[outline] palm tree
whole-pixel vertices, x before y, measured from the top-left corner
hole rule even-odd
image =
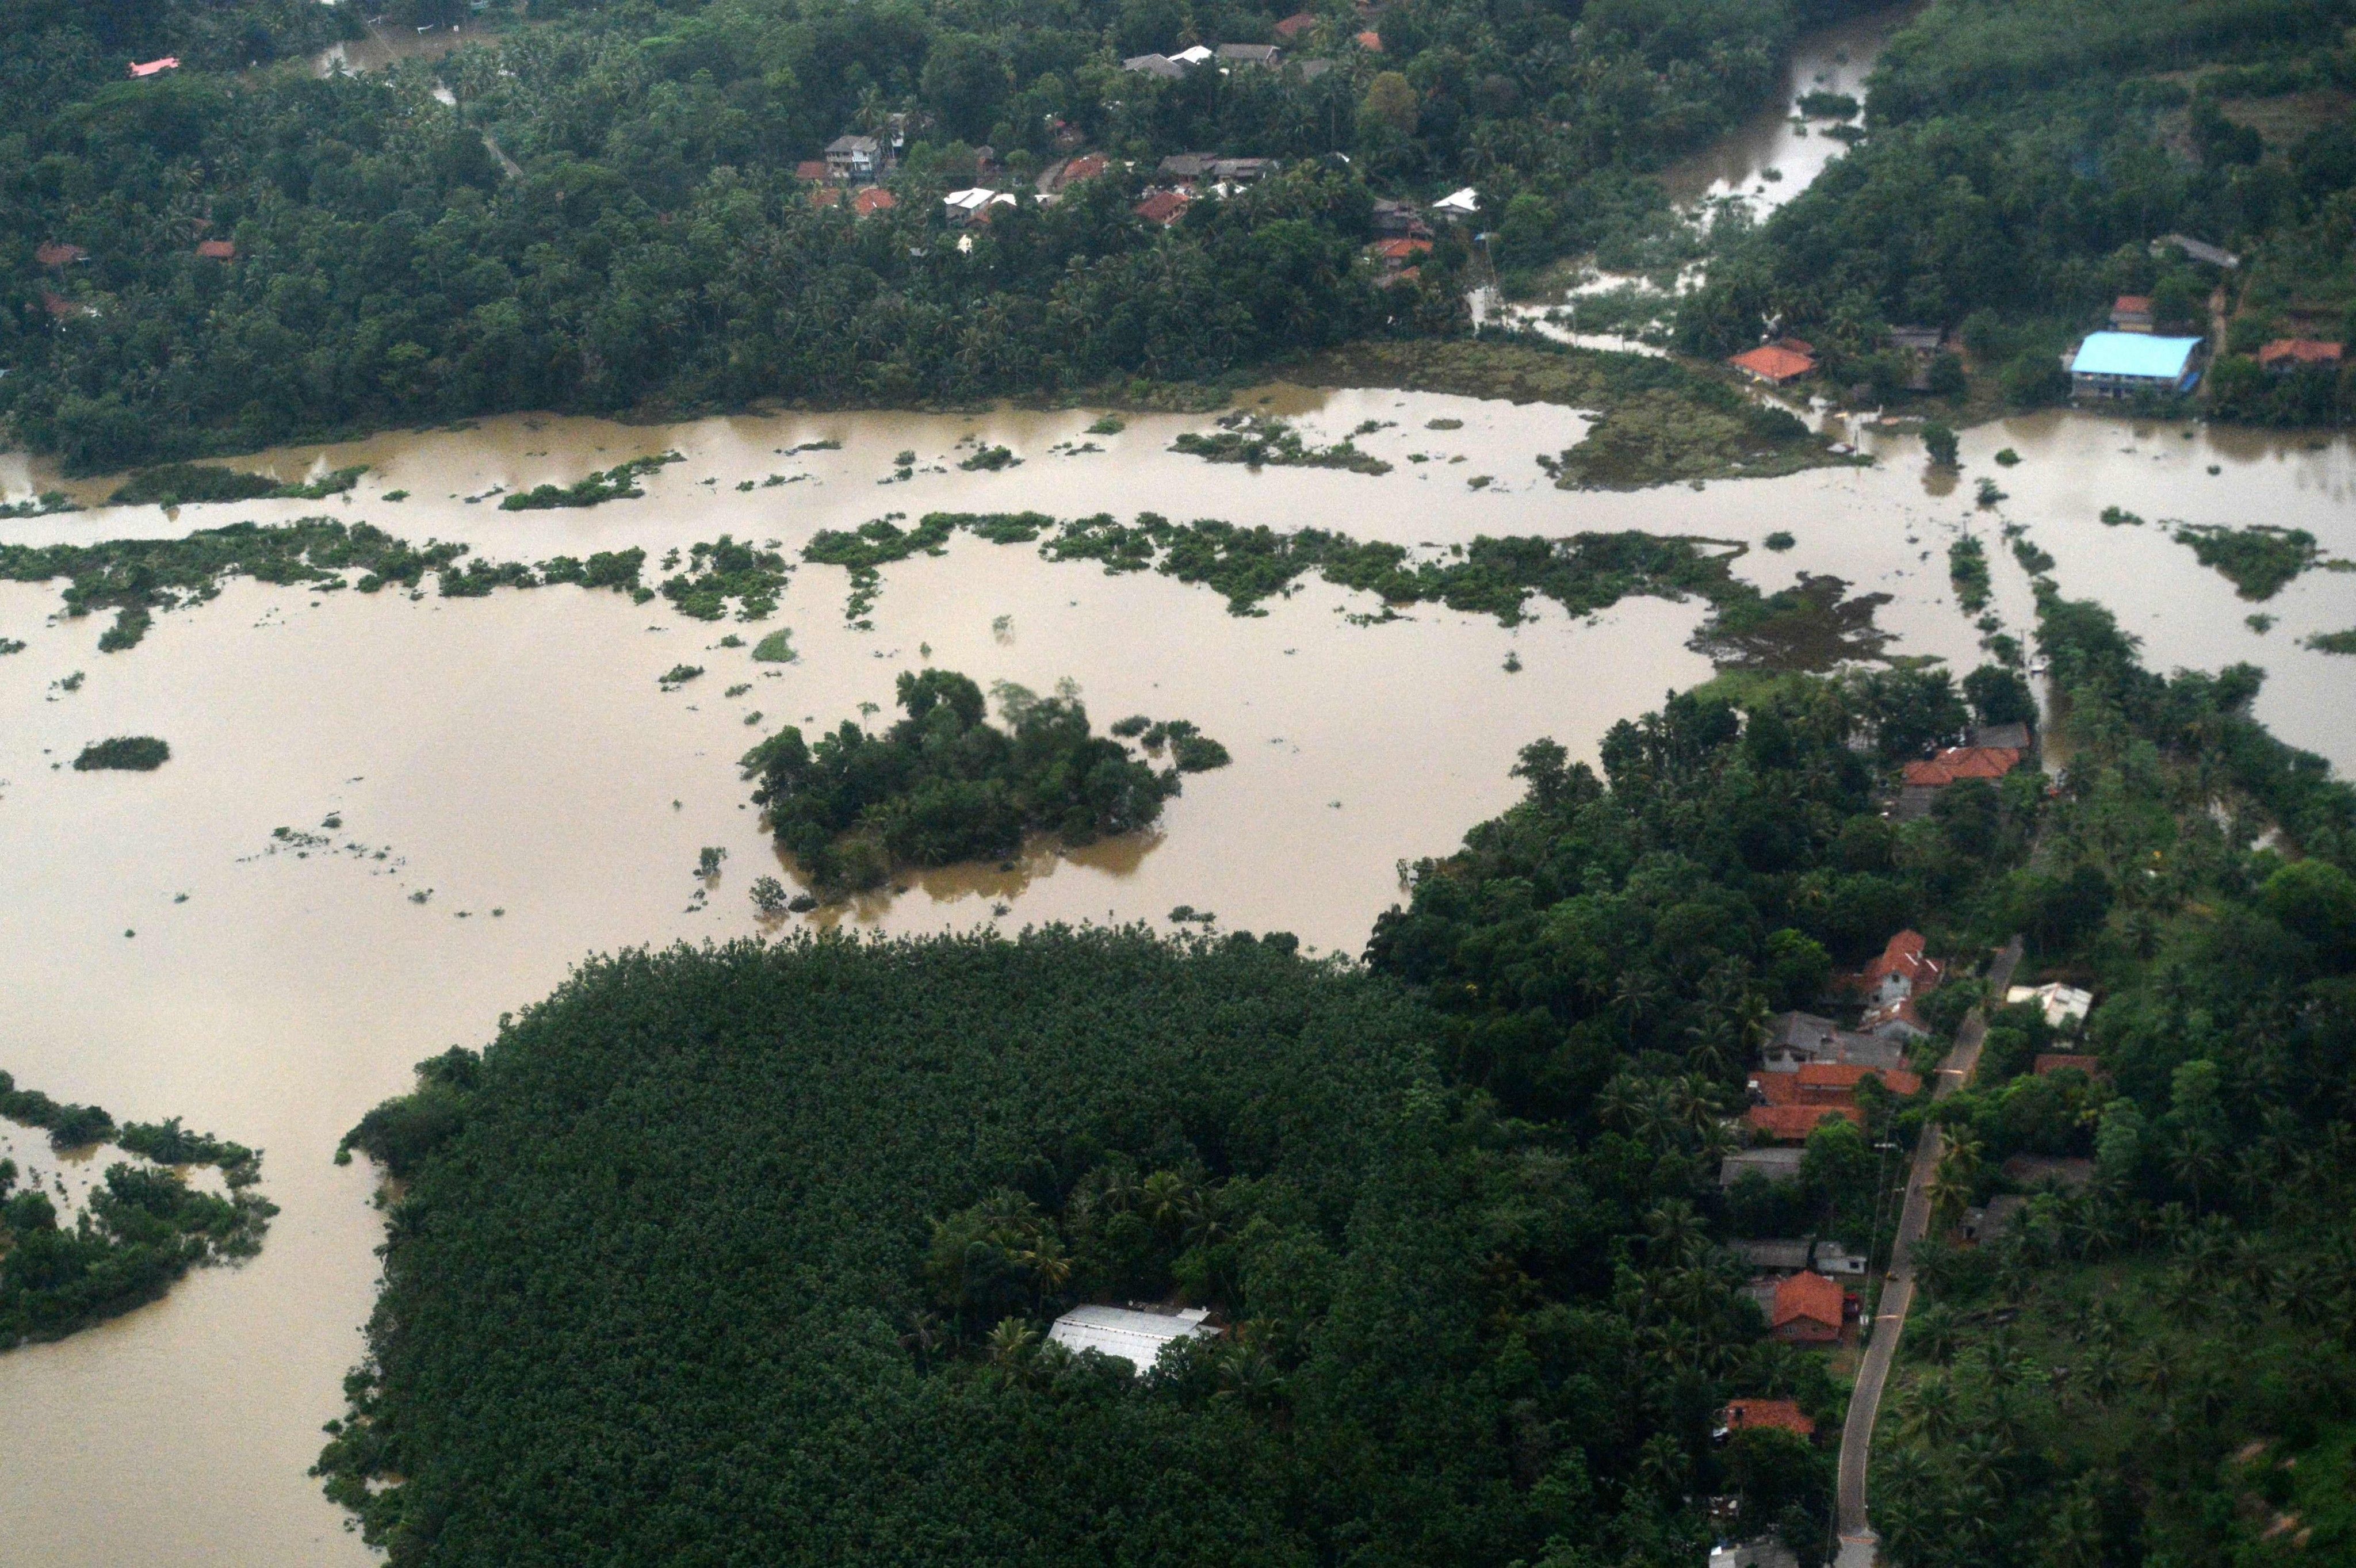
[[[930,1358],[946,1341],[946,1332],[940,1319],[928,1310],[919,1309],[910,1313],[906,1320],[909,1327],[899,1337],[899,1343],[914,1355],[920,1377],[928,1371]]]
[[[1700,1261],[1708,1247],[1707,1231],[1691,1203],[1679,1197],[1662,1201],[1647,1214],[1645,1222],[1650,1238],[1646,1255],[1655,1262],[1688,1270]]]
[[[1959,1423],[1958,1401],[1949,1378],[1944,1373],[1931,1371],[1908,1388],[1900,1403],[1901,1429],[1909,1438],[1931,1447],[1943,1447],[1955,1434]]]
[[[1948,1142],[1927,1188],[1933,1210],[1934,1230],[1944,1231],[1953,1228],[1974,1196],[1979,1175],[1980,1145],[1966,1134],[1957,1133]]]
[[[1028,1369],[1037,1354],[1040,1339],[1038,1331],[1023,1319],[1010,1316],[1001,1320],[991,1330],[985,1341],[985,1359],[991,1367],[1011,1377],[1019,1379]]]
[[[1614,992],[1614,1004],[1622,1012],[1625,1020],[1626,1044],[1633,1049],[1638,1019],[1653,1016],[1656,1011],[1662,996],[1660,983],[1651,972],[1641,967],[1632,966],[1622,975]]]

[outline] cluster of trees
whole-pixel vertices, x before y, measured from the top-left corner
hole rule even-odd
[[[1694,1135],[1683,1123],[1638,1133],[1650,1159],[1598,1162],[1440,1079],[1421,1009],[1393,983],[1300,958],[1290,940],[1054,931],[881,943],[820,939],[599,960],[457,1071],[432,1064],[433,1123],[389,1109],[376,1131],[402,1134],[411,1182],[395,1204],[370,1355],[321,1469],[396,1563],[503,1563],[573,1553],[862,1556],[887,1542],[915,1559],[1065,1561],[1105,1553],[1163,1564],[1321,1559],[1379,1541],[1400,1562],[1657,1561],[1701,1550],[1706,1525],[1691,1494],[1725,1484],[1708,1429],[1724,1383],[1831,1402],[1819,1372],[1770,1347],[1691,1208],[1664,1193],[1699,1179]],[[1042,1348],[1046,1318],[1083,1289],[1179,1290],[1217,1305],[1221,1333],[1136,1379],[1119,1364]],[[1752,1444],[1733,1459],[1760,1498],[1822,1498],[1816,1455]]]
[[[1371,333],[1445,330],[1460,322],[1465,236],[1449,232],[1411,283],[1383,291],[1359,256],[1376,189],[1421,198],[1476,181],[1498,223],[1505,265],[1524,267],[1662,209],[1644,171],[1730,123],[1767,91],[1794,28],[1846,0],[1604,0],[1494,5],[1421,0],[1386,8],[1379,54],[1347,42],[1360,24],[1338,4],[1301,51],[1327,54],[1330,71],[1198,70],[1170,82],[1118,67],[1131,46],[1269,38],[1279,11],[1208,0],[1043,0],[984,16],[944,1],[532,5],[529,27],[505,0],[487,9],[404,0],[419,24],[463,19],[482,38],[444,59],[316,81],[306,69],[235,70],[327,40],[349,12],[285,0],[123,0],[101,6],[8,0],[10,50],[0,102],[0,407],[23,437],[86,471],[352,426],[523,406],[689,408],[765,398],[899,404],[1202,377]],[[897,209],[865,218],[813,205],[794,167],[847,128],[889,134],[896,118],[907,139]],[[1006,159],[991,180],[1019,188],[1076,134],[1122,160],[1048,206],[1001,208],[963,250],[935,198],[976,179],[978,143]],[[1192,150],[1281,157],[1287,170],[1240,196],[1201,199],[1167,230],[1131,212],[1139,185],[1163,154]],[[121,81],[123,57],[176,49],[184,68],[145,81]],[[38,266],[37,247],[78,245],[84,260]],[[197,256],[199,235],[234,244],[230,260]]]
[[[848,720],[812,745],[791,725],[748,751],[742,764],[776,838],[815,886],[830,894],[881,886],[901,866],[1003,859],[1017,852],[1025,832],[1051,832],[1071,844],[1149,827],[1181,788],[1180,774],[1224,765],[1227,753],[1183,721],[1158,725],[1141,716],[1114,725],[1114,734],[1140,736],[1151,750],[1171,742],[1173,764],[1159,770],[1116,738],[1096,736],[1075,689],[1044,697],[1005,682],[996,688],[1003,727],[990,724],[982,688],[962,673],[931,669],[898,675],[895,702],[906,715],[878,736]]]
[[[2039,1013],[2008,1009],[1991,1030],[1979,1088],[1941,1104],[1953,1143],[1933,1193],[1953,1211],[2011,1188],[1998,1168],[2014,1153],[2089,1158],[2091,1181],[2036,1191],[2005,1235],[1975,1250],[1933,1243],[1922,1256],[1928,1306],[1908,1329],[1894,1445],[1877,1445],[1875,1522],[1899,1563],[2271,1562],[2277,1538],[2320,1561],[2356,1548],[2344,1516],[2347,1439],[2356,1411],[2356,1242],[2348,1149],[2356,1133],[2356,962],[2355,791],[2267,736],[2248,715],[2255,671],[2162,678],[2141,669],[2107,612],[2046,595],[2040,636],[2063,689],[2072,765],[2037,854],[2050,872],[2091,879],[2104,893],[2094,918],[2048,940],[2040,961],[2099,993],[2082,1036],[2057,1045]],[[2026,1075],[2033,1052],[2054,1047],[2095,1054],[2102,1072]],[[2296,850],[2252,848],[2262,828],[2278,823]]]
[[[2226,284],[2242,307],[2214,378],[2215,407],[2238,417],[2337,421],[2356,411],[2356,381],[2320,368],[2276,382],[2245,357],[2267,338],[2304,332],[2347,339],[2356,306],[2356,273],[2346,260],[2356,200],[2356,133],[2332,117],[2277,145],[2226,115],[2221,103],[2344,90],[2356,70],[2345,36],[2349,5],[2275,0],[2169,0],[2112,7],[2082,1],[2022,8],[1972,0],[1941,0],[1898,34],[1878,65],[1868,102],[1871,136],[1727,256],[1678,319],[1683,343],[1719,352],[1757,342],[1767,319],[1804,331],[1839,378],[1871,381],[1888,324],[1918,323],[1954,328],[2010,403],[2026,405],[2067,394],[2058,358],[2122,293],[2151,295],[2160,322],[2205,333],[2211,291]],[[2246,263],[2233,277],[2148,242],[2168,232],[2193,233],[2244,252]]]
[[[72,1227],[60,1225],[57,1206],[37,1184],[18,1188],[22,1173],[13,1160],[0,1159],[0,1351],[29,1340],[56,1338],[155,1299],[191,1267],[253,1255],[277,1208],[252,1189],[259,1181],[260,1153],[209,1135],[187,1133],[176,1117],[165,1122],[117,1124],[102,1107],[59,1102],[38,1091],[17,1089],[9,1074],[0,1071],[0,1117],[48,1131],[52,1144],[62,1151],[108,1142],[155,1165],[111,1164]],[[194,1190],[171,1165],[191,1164],[220,1166],[230,1188],[227,1197]]]

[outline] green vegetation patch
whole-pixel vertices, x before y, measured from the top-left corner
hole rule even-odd
[[[0,520],[17,520],[81,510],[63,491],[42,492],[24,501],[0,505]]]
[[[2317,538],[2306,531],[2262,524],[2235,529],[2230,526],[2178,524],[2173,532],[2175,541],[2190,548],[2200,562],[2233,581],[2240,597],[2259,602],[2269,598],[2306,570],[2322,562]]]
[[[1976,536],[1965,535],[1951,543],[1948,553],[1951,583],[1956,594],[1959,606],[1965,613],[1976,615],[1986,607],[1989,601],[1992,585],[1985,546]]]
[[[735,542],[724,533],[716,542],[693,543],[689,553],[689,569],[663,580],[659,591],[683,615],[710,622],[724,618],[730,599],[737,602],[737,619],[747,622],[764,619],[773,613],[787,584],[791,570],[778,553]]]
[[[1241,464],[1254,468],[1265,466],[1338,468],[1370,475],[1389,473],[1392,465],[1358,449],[1349,437],[1326,447],[1310,446],[1289,423],[1271,416],[1237,413],[1221,418],[1215,431],[1181,433],[1170,449],[1216,463]]]
[[[2356,629],[2347,629],[2335,632],[2313,634],[2305,639],[2305,645],[2316,650],[2332,654],[2356,655]]]
[[[368,464],[336,470],[316,480],[287,484],[268,476],[208,465],[179,463],[138,471],[109,496],[108,505],[160,505],[167,507],[262,499],[317,499],[350,491],[368,470]]]
[[[275,1207],[252,1189],[260,1179],[260,1153],[240,1144],[184,1130],[177,1117],[164,1122],[117,1124],[102,1107],[58,1102],[39,1091],[18,1090],[11,1075],[0,1070],[0,1117],[48,1131],[53,1147],[70,1151],[106,1142],[162,1166],[206,1165],[220,1167],[230,1190],[226,1197],[192,1190],[178,1171],[122,1162],[109,1165],[75,1227],[62,1227],[52,1199],[36,1186],[16,1190],[21,1173],[13,1160],[0,1160],[0,1352],[28,1341],[54,1339],[158,1298],[191,1267],[249,1257],[257,1252]]]
[[[778,628],[764,636],[753,648],[750,656],[755,661],[773,663],[788,663],[796,661],[798,655],[791,644],[790,628]]]
[[[545,510],[591,507],[613,500],[643,497],[644,492],[637,481],[669,464],[683,461],[683,455],[673,451],[627,461],[606,470],[593,473],[567,487],[544,483],[526,491],[508,495],[499,502],[501,510]]]
[[[1003,727],[990,725],[981,687],[954,671],[930,670],[899,675],[895,701],[906,716],[877,736],[848,720],[812,745],[792,725],[751,749],[741,761],[781,847],[792,854],[813,886],[832,894],[882,886],[900,866],[1004,859],[1018,852],[1026,832],[1051,832],[1071,844],[1150,827],[1180,788],[1179,774],[1224,765],[1226,752],[1185,722],[1156,726],[1151,749],[1172,744],[1174,766],[1157,770],[1115,737],[1093,736],[1085,708],[1068,687],[1047,698],[1003,682],[995,689]]]
[[[72,763],[74,770],[121,770],[151,771],[160,768],[171,757],[169,744],[154,736],[121,736],[87,744]]]

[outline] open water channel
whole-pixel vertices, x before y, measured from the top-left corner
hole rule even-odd
[[[705,624],[607,593],[562,586],[459,599],[232,585],[214,602],[163,615],[134,650],[100,653],[104,618],[62,618],[58,585],[0,585],[0,635],[28,645],[0,661],[0,1059],[23,1084],[137,1120],[168,1116],[266,1150],[263,1190],[284,1208],[258,1260],[191,1275],[161,1302],[64,1342],[0,1352],[0,1565],[363,1563],[369,1556],[306,1476],[370,1306],[380,1230],[367,1165],[333,1165],[337,1138],[431,1052],[485,1040],[499,1015],[546,994],[583,956],[624,946],[764,933],[744,889],[777,865],[734,759],[782,722],[832,726],[925,662],[1044,690],[1074,680],[1099,724],[1132,712],[1192,719],[1231,748],[1233,766],[1192,779],[1151,836],[911,879],[907,891],[812,918],[886,931],[1166,918],[1181,903],[1217,913],[1222,929],[1290,929],[1321,951],[1353,952],[1399,889],[1398,861],[1446,851],[1517,794],[1506,770],[1524,742],[1549,734],[1590,759],[1604,729],[1712,672],[1687,643],[1706,607],[1639,597],[1578,622],[1543,600],[1519,628],[1425,606],[1379,626],[1348,618],[1378,606],[1315,582],[1244,618],[1209,590],[958,536],[944,555],[887,566],[869,631],[847,624],[843,571],[802,565],[769,622]],[[1812,571],[1883,594],[1892,651],[1976,663],[1977,636],[1953,603],[1944,550],[1962,529],[1987,539],[2008,628],[2027,630],[2027,583],[1996,537],[2001,520],[2026,523],[2066,592],[2110,604],[2159,667],[2254,660],[2271,672],[2257,711],[2284,737],[2356,768],[2356,663],[2298,647],[2306,634],[2356,627],[2356,576],[2309,572],[2265,605],[2274,629],[2159,527],[2104,527],[2104,506],[2199,523],[2297,525],[2356,558],[2356,451],[2351,444],[2051,413],[1965,433],[1965,484],[1931,478],[1912,438],[1854,433],[1875,466],[1617,495],[1555,490],[1534,461],[1579,439],[1575,412],[1425,394],[1273,387],[1264,394],[1322,442],[1386,420],[1359,444],[1397,465],[1389,475],[1213,466],[1166,448],[1206,416],[1134,416],[1120,435],[1087,436],[1088,413],[742,416],[660,428],[522,416],[238,460],[289,478],[361,462],[370,470],[344,499],[160,510],[98,507],[112,480],[69,487],[94,510],[0,524],[0,540],[91,541],[327,512],[513,561],[643,545],[651,559],[725,532],[797,552],[816,530],[937,509],[1211,517],[1443,547],[1489,535],[1633,528],[1748,542],[1736,570],[1770,591]],[[682,453],[633,499],[584,510],[508,513],[483,499],[668,449]],[[79,774],[63,766],[91,738],[158,734],[175,755],[154,774]],[[0,455],[0,502],[57,483],[19,455]],[[998,474],[956,470],[973,440],[1008,445],[1023,461]],[[777,625],[793,628],[796,663],[754,664],[748,644]],[[703,899],[692,870],[703,845],[728,851]],[[2011,493],[1993,510],[1970,497],[1980,474]],[[682,661],[708,672],[670,693],[657,677]],[[885,484],[903,448],[927,472]]]

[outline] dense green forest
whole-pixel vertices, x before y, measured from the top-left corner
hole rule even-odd
[[[37,1090],[18,1090],[10,1075],[0,1070],[0,1118],[46,1130],[59,1150],[109,1144],[154,1164],[111,1163],[71,1227],[60,1225],[56,1203],[34,1183],[18,1187],[22,1174],[14,1160],[0,1159],[0,1351],[31,1340],[56,1338],[156,1299],[191,1267],[252,1256],[277,1208],[255,1190],[260,1176],[260,1152],[183,1129],[179,1121],[118,1124],[102,1107],[59,1102]],[[227,1180],[227,1197],[193,1190],[172,1165],[218,1165]]]
[[[2058,360],[2081,333],[2102,325],[2115,295],[2149,295],[2160,326],[2207,333],[2211,293],[2222,287],[2228,322],[2211,390],[2217,413],[2262,422],[2327,423],[2356,415],[2356,374],[2329,366],[2269,376],[2249,356],[2266,340],[2293,336],[2356,342],[2356,56],[2347,31],[2356,13],[2345,0],[2056,0],[2033,5],[1938,0],[1894,37],[1870,81],[1868,138],[1729,254],[1714,260],[1708,287],[1681,311],[1678,335],[1687,347],[1718,353],[1755,343],[1770,317],[1819,347],[1837,380],[1890,382],[1881,332],[1891,323],[1924,324],[1956,331],[1993,390],[2016,405],[2057,400],[2069,390]],[[2177,232],[2234,251],[2242,265],[2224,270],[2149,244]]]
[[[772,398],[895,404],[1095,388],[1130,395],[1370,334],[1453,329],[1472,252],[1462,231],[1445,231],[1415,280],[1384,290],[1361,257],[1376,194],[1423,200],[1471,182],[1501,223],[1501,264],[1525,264],[1662,217],[1665,199],[1644,175],[1756,106],[1797,26],[1847,9],[1843,0],[1399,1],[1379,10],[1379,53],[1351,41],[1365,22],[1338,4],[1290,52],[1330,70],[1203,69],[1172,81],[1119,70],[1123,55],[1269,38],[1282,10],[1228,0],[1042,0],[983,8],[941,0],[395,0],[387,27],[466,22],[466,44],[449,58],[319,81],[294,56],[349,24],[350,10],[278,0],[5,0],[0,128],[0,409],[23,438],[85,470],[284,440],[299,433],[519,407],[683,409]],[[896,209],[867,217],[814,205],[794,169],[843,131],[887,132],[895,114],[907,131]],[[1167,228],[1132,213],[1138,187],[1163,155],[1192,151],[1284,159],[1274,178],[1192,206]],[[1071,145],[1129,159],[1041,204],[999,209],[965,250],[937,198],[977,180],[982,145],[1001,160],[986,182],[1019,190]],[[177,51],[181,70],[123,81],[127,59]],[[48,244],[79,247],[80,259],[38,262]],[[199,238],[234,247],[228,258],[197,255]]]
[[[1189,722],[1128,718],[1098,736],[1074,688],[1045,696],[1001,682],[994,688],[1003,725],[990,724],[985,693],[973,680],[952,671],[901,671],[894,699],[905,716],[874,736],[850,719],[812,743],[790,725],[745,753],[742,765],[776,838],[816,887],[831,894],[882,886],[900,868],[1008,858],[1018,851],[1026,832],[1049,832],[1072,844],[1150,827],[1182,787],[1180,775],[1225,766],[1229,754]],[[1151,756],[1169,748],[1169,765],[1159,769],[1123,743],[1131,736]]]
[[[2039,636],[2062,693],[2071,777],[2049,812],[2038,864],[2104,889],[2107,911],[2072,933],[2054,933],[2038,956],[2047,973],[2093,987],[2100,999],[2079,1036],[2055,1042],[2033,1008],[2001,1014],[1976,1089],[1940,1106],[1953,1140],[1933,1187],[1942,1231],[1964,1205],[2026,1190],[2029,1203],[1997,1240],[1976,1248],[1934,1241],[1919,1256],[1927,1294],[1901,1346],[1908,1360],[1876,1459],[1875,1522],[1904,1568],[1960,1568],[1991,1562],[2238,1563],[2346,1561],[2355,1550],[2356,1257],[2348,1152],[2356,1109],[2356,798],[2319,765],[2270,740],[2247,713],[2258,679],[2248,668],[2162,679],[2144,670],[2106,611],[2058,599],[2047,585]],[[2003,1162],[2024,1154],[2090,1160],[2083,1186],[2047,1189],[2005,1177]],[[2091,1053],[2100,1071],[2029,1072],[2039,1048]],[[2298,854],[2252,845],[2267,824],[2281,824]]]

